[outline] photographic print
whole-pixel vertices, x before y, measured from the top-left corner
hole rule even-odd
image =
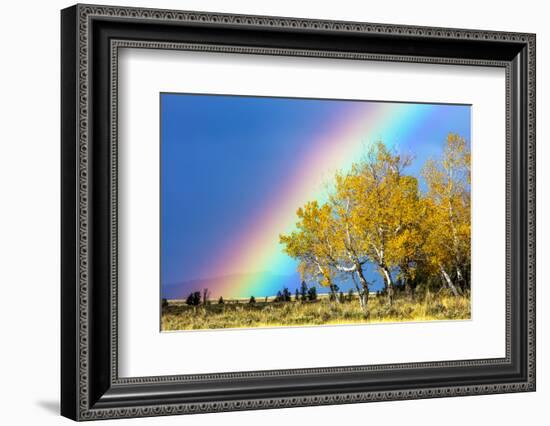
[[[161,207],[161,272],[160,281],[161,331],[332,325],[443,320],[467,320],[471,318],[470,237],[471,229],[470,188],[471,105],[352,100],[173,93],[160,93]]]

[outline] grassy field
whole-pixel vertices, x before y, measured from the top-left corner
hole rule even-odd
[[[324,295],[314,302],[275,302],[262,300],[250,305],[247,300],[228,301],[224,304],[213,303],[197,306],[187,306],[184,301],[170,300],[162,310],[161,329],[165,331],[207,329],[242,328],[344,324],[392,322],[443,320],[463,320],[471,318],[471,306],[469,296],[457,297],[445,294],[432,294],[428,293],[412,300],[404,295],[397,298],[390,307],[385,297],[373,295],[369,298],[369,315],[367,319],[361,310],[357,299],[340,303],[331,302]]]

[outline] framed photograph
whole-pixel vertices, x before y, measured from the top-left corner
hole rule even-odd
[[[76,420],[150,416],[528,391],[535,391],[535,34],[502,32],[84,5],[77,5],[61,11],[62,89],[62,340],[61,413]]]

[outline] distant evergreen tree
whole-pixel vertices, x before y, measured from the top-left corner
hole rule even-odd
[[[192,306],[196,306],[200,305],[201,301],[201,292],[197,291],[195,292],[190,293],[186,300],[186,304]]]
[[[338,301],[337,296],[338,296],[339,286],[336,284],[331,284],[329,288],[330,288],[330,292],[329,299],[331,301]]]
[[[220,296],[220,298],[218,300],[218,304],[225,304],[225,302],[222,296]]]
[[[208,289],[206,288],[203,289],[203,293],[202,300],[204,305],[208,304],[209,300],[210,293]]]
[[[341,291],[340,290],[339,297],[339,301],[340,303],[344,303],[345,301],[345,297],[343,292]]]
[[[168,302],[166,298],[163,298],[162,301],[162,307],[164,308],[168,306]]]
[[[308,299],[309,301],[313,301],[317,300],[317,294],[316,287],[312,287],[308,289]]]
[[[290,291],[285,286],[282,291],[278,291],[276,296],[274,300],[276,302],[290,302],[292,298],[292,295]]]
[[[301,299],[302,301],[306,301],[308,297],[308,289],[307,285],[305,281],[302,281],[300,290],[301,294]]]
[[[347,299],[350,303],[352,301],[354,296],[354,292],[353,289],[349,289],[347,297]]]
[[[295,300],[297,303],[300,299],[300,293],[298,289],[296,289],[295,292]]]
[[[291,294],[289,290],[285,287],[282,292],[283,300],[285,302],[290,302],[291,300]]]
[[[249,300],[249,304],[255,304],[256,302],[256,300],[254,296],[251,296]]]

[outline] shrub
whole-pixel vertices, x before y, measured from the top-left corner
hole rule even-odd
[[[186,304],[192,306],[196,306],[200,305],[201,301],[201,292],[197,291],[195,292],[190,293],[186,300]]]
[[[307,285],[305,281],[302,281],[300,289],[301,300],[304,301],[306,301],[308,297],[308,289]]]
[[[285,286],[282,293],[284,303],[285,302],[290,302],[291,300],[291,294],[289,290]]]
[[[313,301],[317,300],[317,294],[316,287],[312,287],[308,289],[308,299],[309,301]]]
[[[330,287],[330,292],[329,299],[331,302],[335,302],[336,301],[338,296],[339,286],[336,284],[331,284]]]

